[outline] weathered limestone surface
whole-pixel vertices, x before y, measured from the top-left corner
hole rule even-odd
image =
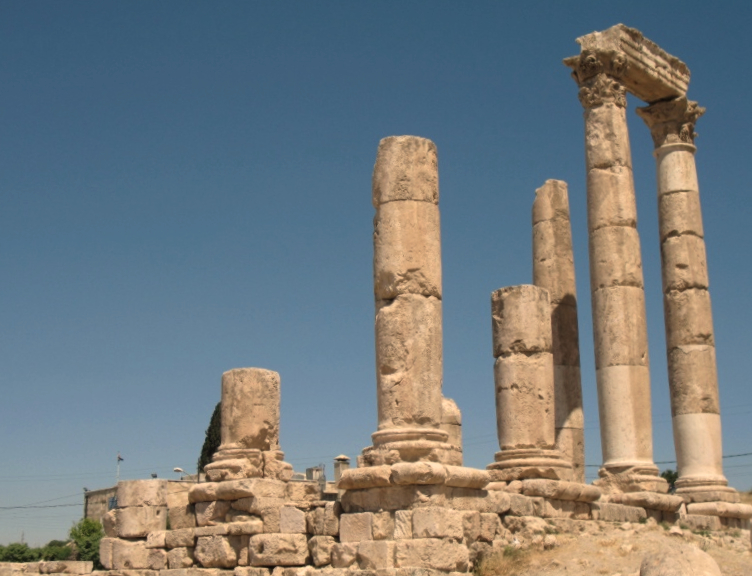
[[[221,432],[222,442],[211,463],[204,467],[208,478],[214,481],[261,477],[289,480],[292,474],[292,467],[283,461],[283,454],[279,449],[280,385],[279,374],[269,370],[254,368],[241,368],[225,372],[222,377],[222,423]]]
[[[496,388],[497,426],[500,451],[496,453],[495,462],[488,466],[492,479],[505,481],[526,478],[548,478],[570,480],[573,466],[565,460],[555,448],[554,391],[554,370],[552,353],[551,306],[547,290],[533,285],[501,288],[492,294],[493,353],[496,358],[494,373]]]
[[[582,46],[581,55],[564,60],[579,87],[579,98],[584,110],[591,282],[596,368],[604,464],[599,473],[601,486],[610,491],[653,489],[664,492],[668,486],[657,476],[658,469],[653,462],[648,348],[640,244],[636,226],[635,198],[630,145],[625,113],[627,89],[649,99],[676,95],[686,89],[689,73],[681,62],[665,53],[634,30],[618,25],[604,32],[591,34],[577,40]],[[651,69],[657,62],[664,66],[660,71]]]
[[[442,428],[442,345],[441,260],[438,200],[438,171],[436,147],[430,140],[412,136],[398,136],[383,139],[380,143],[373,175],[373,204],[376,209],[374,224],[374,291],[376,302],[376,341],[378,429],[372,436],[374,448],[363,453],[366,463],[373,466],[391,462],[395,459],[422,460],[440,454],[443,461],[453,464],[461,463],[461,448],[447,444],[448,434]]]
[[[727,481],[723,473],[721,429],[715,349],[704,236],[695,161],[694,130],[696,122],[706,109],[682,96],[638,109],[638,113],[650,128],[656,150],[659,220],[669,381],[678,472],[677,493],[728,492]]]
[[[556,447],[573,466],[572,479],[581,482],[585,482],[584,463],[584,424],[580,375],[579,344],[575,274],[567,186],[565,182],[556,180],[547,180],[542,187],[536,190],[536,197],[533,206],[533,283],[549,291],[551,302],[552,350],[554,361],[554,395]]]

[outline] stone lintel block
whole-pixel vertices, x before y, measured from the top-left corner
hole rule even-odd
[[[306,534],[306,516],[305,512],[297,508],[289,506],[285,506],[280,509],[280,533]]]
[[[547,179],[543,185],[535,191],[535,198],[532,210],[532,221],[533,225],[541,222],[553,220],[564,220],[568,222],[570,218],[567,183],[561,180]]]
[[[551,305],[547,289],[532,285],[520,285],[501,288],[493,292],[491,296],[493,347],[493,354],[495,358],[510,354],[531,354],[551,351]]]
[[[170,530],[165,533],[165,543],[167,548],[171,549],[181,547],[194,547],[195,543],[195,529],[180,529],[176,530]]]
[[[621,53],[626,57],[626,73],[620,78],[627,90],[642,100],[649,103],[685,95],[690,81],[690,72],[687,66],[678,58],[667,53],[656,44],[643,36],[639,30],[618,24],[603,31],[590,33],[576,39],[583,52],[587,50],[607,53],[613,51]]]
[[[555,442],[554,417],[554,370],[552,354],[544,352],[528,356],[521,354],[497,358],[494,367],[494,375],[496,391],[497,421],[499,444],[502,450],[526,447],[548,449],[552,448]]]
[[[630,286],[619,286],[596,290],[592,295],[595,354],[596,368],[627,365],[638,366],[649,366],[644,289]]]
[[[694,235],[685,234],[678,236],[670,236],[661,243],[663,291],[681,291],[694,288],[701,289],[707,289],[709,285],[706,256],[706,252],[704,239]]]
[[[629,226],[607,226],[590,232],[589,238],[590,266],[591,273],[590,280],[591,291],[620,286],[643,288],[643,275],[639,235],[636,228]]]
[[[146,537],[150,532],[164,530],[166,529],[167,514],[167,507],[160,507],[141,506],[137,507],[121,508],[116,509],[117,527],[118,536],[122,538],[137,538]]]
[[[485,487],[490,482],[490,477],[487,471],[478,469],[458,466],[449,466],[445,466],[446,476],[444,483],[448,486],[462,488],[475,488],[480,489]]]
[[[390,300],[402,294],[415,294],[442,298],[440,225],[439,208],[434,204],[416,201],[399,201],[388,203],[379,207],[374,222],[374,292],[377,300]]]
[[[218,535],[227,535],[229,526],[223,523],[223,524],[205,526],[194,529],[194,535],[197,537],[211,536]]]
[[[631,167],[617,165],[603,168],[594,168],[587,173],[587,192],[588,226],[589,232],[608,226],[620,226],[637,227],[637,211],[633,175]]]
[[[693,145],[670,145],[658,148],[655,153],[657,162],[658,186],[659,195],[681,191],[698,191],[699,189]]]
[[[335,543],[335,539],[331,536],[316,535],[310,538],[308,542],[309,552],[314,566],[319,567],[325,566],[331,564],[331,557],[332,549]]]
[[[535,498],[513,493],[509,493],[510,507],[507,513],[511,516],[533,516],[535,511],[534,500]]]
[[[247,520],[225,524],[226,528],[226,533],[229,535],[252,535],[262,533],[264,532],[264,527],[262,519],[257,517],[249,517]]]
[[[675,416],[683,414],[702,413],[720,414],[715,348],[711,345],[688,345],[676,347],[668,352],[669,383],[671,391],[672,414]]]
[[[658,201],[659,207],[659,230],[661,242],[665,241],[668,237],[688,234],[704,237],[699,191],[682,191],[659,195]]]
[[[639,507],[652,510],[657,510],[669,512],[677,512],[684,502],[683,497],[666,494],[661,494],[653,492],[628,492],[624,493],[615,493],[607,496],[607,502]]]
[[[572,305],[563,301],[557,304],[552,305],[552,345],[553,359],[555,366],[575,367],[579,369],[580,362],[578,316],[576,301],[572,297],[566,302],[576,302]]]
[[[349,513],[340,515],[340,542],[357,542],[373,539],[372,531],[373,523],[373,513],[369,512],[361,513]]]
[[[349,568],[356,562],[359,543],[355,542],[346,542],[344,543],[336,543],[332,545],[331,560],[331,564],[334,569],[341,569]]]
[[[590,505],[593,519],[598,520],[612,522],[637,522],[647,518],[646,511],[640,507],[609,503],[594,502]]]
[[[395,542],[395,568],[426,568],[448,572],[467,572],[469,563],[469,555],[467,547],[461,543],[450,540],[428,538],[401,540]]]
[[[241,550],[240,536],[230,536],[216,535],[210,536],[198,537],[196,546],[194,552],[195,559],[205,568],[233,568],[238,565],[239,555]]]
[[[626,118],[626,109],[611,103],[606,103],[601,106],[584,110],[585,128],[586,169],[587,173],[594,169],[607,169],[617,166],[631,169],[632,165],[630,144]]]
[[[222,376],[222,427],[221,431],[222,443],[219,450],[232,448],[245,449],[255,449],[266,451],[279,449],[280,389],[280,378],[278,372],[257,368],[239,368],[225,372]]]
[[[385,203],[397,200],[415,200],[437,204],[439,200],[437,148],[433,142],[424,138],[413,136],[390,136],[380,141],[372,179],[373,205],[377,208]]]
[[[267,568],[261,567],[251,567],[244,566],[240,567],[237,567],[234,569],[233,576],[269,576],[271,571]]]
[[[131,480],[118,482],[117,491],[117,500],[119,508],[143,506],[150,506],[161,507],[167,505],[166,496],[166,492],[167,480],[150,479],[148,480]]]
[[[578,501],[583,502],[592,502],[598,500],[601,496],[601,490],[594,486],[579,483],[544,479],[529,479],[522,481],[522,491],[524,495],[532,497],[542,497],[550,499]]]
[[[115,539],[112,544],[112,566],[114,570],[132,570],[149,569],[149,549],[145,548],[146,541],[128,541],[120,539]]]
[[[230,502],[224,501],[215,501],[211,502],[198,502],[194,505],[195,509],[197,527],[211,526],[216,522],[223,522],[227,514],[230,510],[231,506]]]
[[[565,518],[588,519],[591,517],[591,513],[590,504],[586,502],[579,502],[571,500],[562,500],[542,498],[535,498],[534,506],[535,516],[542,518]]]
[[[250,478],[230,481],[200,483],[192,485],[189,491],[189,501],[193,503],[205,501],[226,500],[236,500],[248,497],[273,498],[285,498],[287,483],[277,480],[261,478]]]
[[[394,568],[395,542],[393,541],[379,540],[381,541],[363,541],[358,544],[357,561],[361,570],[381,570]]]
[[[579,366],[557,365],[554,359],[554,384],[555,426],[557,430],[563,428],[584,429],[584,418],[582,404],[581,372]]]
[[[251,566],[301,566],[306,564],[309,554],[307,539],[304,534],[260,534],[251,537],[249,543],[249,562]]]
[[[391,483],[392,467],[388,465],[382,465],[358,468],[351,468],[343,472],[338,484],[338,489],[345,490],[369,488],[383,486],[389,486]]]
[[[738,503],[740,502],[740,494],[735,490],[727,490],[707,490],[685,493],[683,492],[679,494],[687,504],[692,503],[719,502]]]
[[[689,289],[684,291],[672,291],[664,294],[664,308],[667,337],[667,349],[670,351],[680,346],[695,345],[707,345],[714,346],[714,342],[711,303],[709,291],[702,289]]]
[[[696,515],[715,516],[744,519],[748,519],[752,518],[752,505],[740,503],[732,503],[720,501],[716,502],[693,503],[687,504],[687,512],[691,515]]]
[[[635,464],[652,466],[652,428],[650,394],[650,375],[648,366],[627,366],[610,366],[596,370],[596,377],[598,384],[600,421],[605,423],[601,430],[601,436],[604,453],[608,455],[608,466],[619,467],[622,463],[627,467]]]
[[[411,485],[444,484],[447,477],[447,470],[444,465],[434,462],[399,462],[392,465],[391,482],[397,485]]]
[[[376,334],[377,394],[379,431],[394,428],[425,427],[438,429],[441,424],[442,396],[441,392],[442,370],[442,303],[438,298],[413,295],[402,295],[393,300],[377,302],[375,329]]]
[[[464,537],[463,516],[462,512],[457,511],[446,508],[434,507],[426,507],[414,510],[412,517],[412,530],[413,538],[452,538],[460,541]]]
[[[533,515],[527,516],[508,516],[504,517],[503,522],[504,526],[513,533],[526,533],[531,535],[536,534],[546,534],[550,529],[550,525],[543,519]]]

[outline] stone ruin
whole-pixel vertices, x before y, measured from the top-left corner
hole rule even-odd
[[[632,29],[620,25],[579,38],[581,54],[564,60],[577,84],[584,111],[592,309],[603,462],[594,485],[584,484],[584,443],[575,275],[566,183],[550,179],[537,191],[533,207],[533,285],[505,287],[491,293],[491,310],[499,450],[485,470],[463,467],[460,412],[453,401],[442,396],[442,294],[437,150],[432,141],[412,136],[388,137],[380,142],[373,175],[375,323],[378,427],[354,468],[342,471],[335,494],[324,492],[318,482],[291,480],[292,470],[279,447],[280,381],[278,373],[249,367],[223,374],[221,447],[206,471],[209,482],[190,484],[155,479],[119,482],[118,507],[108,513],[99,557],[112,576],[217,576],[233,570],[235,576],[394,575],[468,573],[482,555],[517,541],[542,542],[542,518],[566,530],[579,520],[682,522],[696,529],[749,528],[752,506],[744,505],[723,476],[720,417],[708,279],[695,164],[694,125],[705,110],[685,97],[690,74],[686,66]],[[663,284],[672,415],[679,475],[673,495],[653,462],[649,371],[644,291],[625,105],[627,90],[649,104],[637,111],[650,128],[656,148]]]

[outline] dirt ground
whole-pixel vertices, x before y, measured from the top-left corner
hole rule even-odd
[[[548,536],[519,534],[524,548],[506,547],[485,558],[477,572],[482,576],[572,576],[576,575],[639,576],[640,565],[644,557],[669,548],[679,551],[684,547],[696,546],[714,558],[724,576],[752,576],[752,555],[749,530],[726,530],[718,532],[695,531],[657,524],[651,520],[644,524],[630,523],[615,525],[602,522],[552,521]],[[524,549],[526,536],[530,548]]]

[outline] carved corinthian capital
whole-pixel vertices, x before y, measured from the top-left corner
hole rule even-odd
[[[688,100],[683,96],[671,100],[658,102],[645,107],[636,108],[637,113],[649,127],[656,148],[666,144],[685,143],[694,145],[694,140],[697,135],[694,131],[695,123],[705,112],[705,108],[699,106],[697,102]]]
[[[627,58],[623,52],[615,50],[601,51],[583,50],[580,55],[565,59],[564,63],[572,69],[572,77],[580,87],[578,97],[584,108],[594,108],[607,103],[613,103],[622,108],[626,106],[626,90],[624,86],[618,79],[623,76],[627,68]]]

